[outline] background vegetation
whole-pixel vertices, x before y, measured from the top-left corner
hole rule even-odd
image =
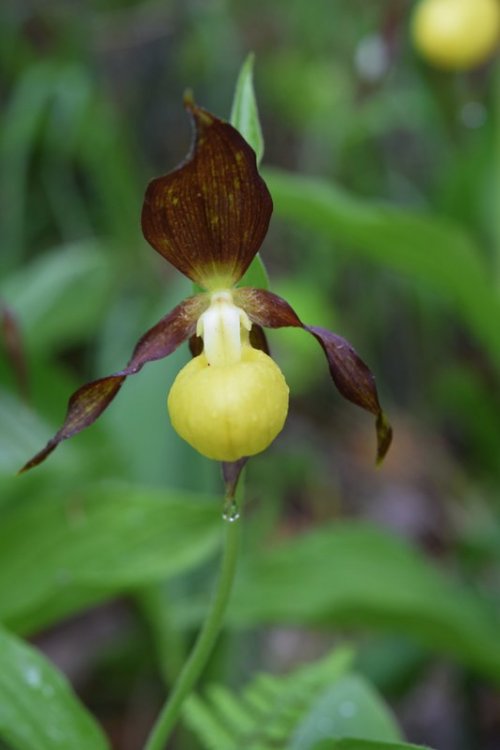
[[[403,738],[444,750],[492,750],[500,744],[500,658],[498,590],[500,567],[500,295],[500,166],[498,71],[494,62],[468,74],[440,73],[416,59],[407,30],[412,2],[215,0],[99,0],[6,4],[0,10],[0,40],[3,117],[0,126],[1,251],[0,466],[0,746],[14,750],[138,748],[144,737],[204,615],[220,543],[219,467],[197,455],[174,435],[163,407],[172,379],[189,354],[185,349],[132,377],[102,421],[55,453],[46,465],[20,478],[12,476],[62,422],[67,396],[79,383],[122,367],[139,335],[190,289],[146,244],[139,231],[139,214],[147,180],[170,169],[184,157],[191,137],[181,94],[190,85],[201,105],[228,118],[237,74],[249,49],[256,53],[255,81],[266,147],[264,169],[276,208],[263,253],[274,291],[285,294],[305,322],[331,327],[349,339],[376,373],[383,402],[395,426],[395,443],[382,469],[374,469],[373,421],[334,393],[320,348],[301,331],[275,332],[270,343],[292,389],[291,413],[284,432],[269,451],[248,464],[244,555],[225,630],[198,696],[189,703],[174,748],[379,748]],[[348,735],[380,742],[353,745],[340,739]]]

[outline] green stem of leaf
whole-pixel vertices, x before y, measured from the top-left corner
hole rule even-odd
[[[209,612],[189,657],[150,734],[143,750],[163,750],[179,717],[184,701],[189,695],[203,671],[210,656],[220,631],[232,588],[238,554],[240,530],[240,516],[236,513],[224,514],[224,548],[219,577]]]

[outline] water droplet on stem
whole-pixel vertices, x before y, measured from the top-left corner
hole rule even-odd
[[[223,519],[230,523],[234,522],[239,519],[240,515],[239,509],[236,502],[234,498],[230,497],[226,498],[223,513]]]

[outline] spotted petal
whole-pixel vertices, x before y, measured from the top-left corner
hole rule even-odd
[[[153,248],[193,281],[207,289],[231,287],[240,279],[259,249],[266,234],[272,211],[272,200],[264,182],[258,174],[255,153],[235,128],[199,107],[187,98],[185,104],[193,119],[195,136],[191,154],[176,170],[151,182],[147,188],[142,214],[142,227],[145,238]]]
[[[377,461],[380,462],[386,454],[390,446],[392,438],[392,429],[380,405],[374,377],[370,370],[346,339],[324,328],[304,325],[290,305],[282,298],[266,290],[242,288],[235,295],[235,303],[244,308],[252,321],[258,325],[272,328],[287,327],[301,327],[313,335],[320,344],[327,358],[332,378],[342,396],[362,408],[373,414],[376,418],[377,444]]]
[[[49,441],[46,446],[23,466],[20,473],[37,466],[63,441],[75,435],[93,423],[109,405],[120,389],[127,376],[138,373],[147,362],[161,359],[169,355],[186,339],[194,334],[197,319],[207,306],[205,295],[198,295],[185,300],[142,336],[135,348],[128,364],[125,368],[111,375],[88,383],[82,386],[70,397],[65,421],[61,428]]]

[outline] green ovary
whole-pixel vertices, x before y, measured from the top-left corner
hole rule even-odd
[[[204,456],[221,461],[233,461],[256,454],[266,449],[282,429],[288,412],[288,386],[279,368],[271,358],[259,350],[244,344],[239,362],[230,365],[210,366],[204,354],[195,357],[178,374],[169,393],[167,404],[172,425],[179,435]]]

